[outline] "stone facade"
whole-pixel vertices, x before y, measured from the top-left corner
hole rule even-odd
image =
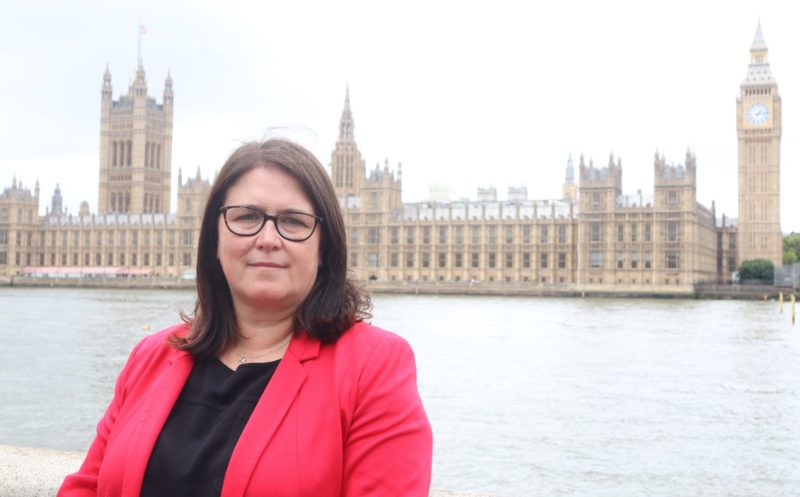
[[[339,136],[331,155],[330,172],[345,218],[352,271],[357,277],[382,288],[445,285],[451,289],[504,285],[537,293],[605,292],[627,294],[690,293],[698,282],[727,282],[742,260],[763,257],[780,265],[779,188],[781,102],[766,59],[768,52],[759,27],[751,51],[752,60],[738,100],[739,168],[739,221],[716,214],[715,206],[705,207],[696,200],[697,163],[694,154],[688,150],[682,164],[670,164],[662,154],[655,153],[653,194],[623,194],[621,160],[612,156],[602,168],[580,156],[577,174],[571,157],[567,161],[561,199],[529,200],[526,187],[511,187],[505,200],[499,200],[496,188],[478,188],[476,199],[402,203],[402,165],[377,164],[369,170],[355,140],[355,126],[348,89],[339,123]],[[58,187],[44,216],[39,216],[40,193],[38,183],[32,192],[16,180],[0,194],[0,276],[131,277],[193,278],[199,228],[210,183],[198,173],[185,181],[179,171],[176,212],[169,211],[173,93],[171,77],[166,78],[162,105],[148,96],[144,70],[140,65],[127,94],[113,101],[110,74],[106,69],[101,92],[100,178],[97,215],[84,203],[76,215],[64,211]]]
[[[777,83],[771,72],[768,59],[768,49],[763,37],[759,23],[750,52],[750,62],[747,73],[740,86],[740,94],[737,103],[738,169],[739,182],[738,203],[738,228],[739,234],[738,257],[741,261],[759,258],[771,260],[776,267],[782,265],[782,233],[780,227],[780,149],[782,129],[782,106]]]

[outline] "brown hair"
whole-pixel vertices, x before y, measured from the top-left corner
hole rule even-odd
[[[169,341],[176,348],[187,351],[198,357],[213,357],[235,343],[238,332],[230,289],[217,257],[219,211],[231,186],[245,173],[257,167],[276,166],[297,180],[304,192],[313,204],[315,213],[325,220],[316,228],[321,230],[320,247],[320,267],[311,291],[297,310],[294,317],[295,332],[304,329],[313,337],[325,342],[333,342],[354,323],[370,317],[371,304],[369,295],[348,277],[346,237],[344,223],[333,185],[323,167],[313,154],[301,146],[285,139],[270,139],[263,142],[246,143],[233,152],[217,176],[211,189],[203,216],[198,247],[196,273],[197,300],[192,314],[181,317],[192,326],[186,338],[174,337]]]

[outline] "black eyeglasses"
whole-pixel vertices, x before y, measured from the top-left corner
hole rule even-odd
[[[323,218],[310,214],[299,212],[282,212],[275,215],[270,215],[252,207],[244,206],[223,206],[218,210],[223,216],[226,226],[231,233],[240,236],[253,236],[259,233],[269,219],[273,221],[280,236],[286,240],[298,242],[304,241],[312,236],[318,224],[323,222]]]

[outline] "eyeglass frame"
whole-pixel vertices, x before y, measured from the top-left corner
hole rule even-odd
[[[229,232],[236,236],[245,237],[250,237],[258,235],[264,228],[267,222],[272,220],[276,230],[280,237],[288,241],[301,242],[308,240],[315,232],[318,225],[324,222],[324,218],[316,215],[298,211],[291,211],[281,212],[275,215],[268,214],[254,207],[246,205],[230,205],[226,206],[221,206],[218,211],[223,217],[224,223]],[[227,211],[234,208],[245,208],[262,215],[262,224],[253,234],[241,234],[232,230],[228,223],[227,216]],[[284,214],[298,214],[310,217],[314,219],[314,224],[308,236],[304,238],[298,239],[289,238],[283,234],[277,223],[278,218]]]

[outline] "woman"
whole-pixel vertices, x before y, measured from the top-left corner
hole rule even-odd
[[[309,151],[289,141],[274,139],[242,146],[228,159],[211,188],[200,231],[197,268],[197,302],[194,312],[180,324],[144,339],[136,346],[117,381],[114,398],[97,427],[97,435],[80,470],[65,479],[58,496],[170,496],[276,497],[287,496],[428,496],[430,482],[432,434],[417,391],[413,354],[404,339],[361,321],[368,316],[369,298],[347,278],[345,229],[333,186],[321,165]]]

